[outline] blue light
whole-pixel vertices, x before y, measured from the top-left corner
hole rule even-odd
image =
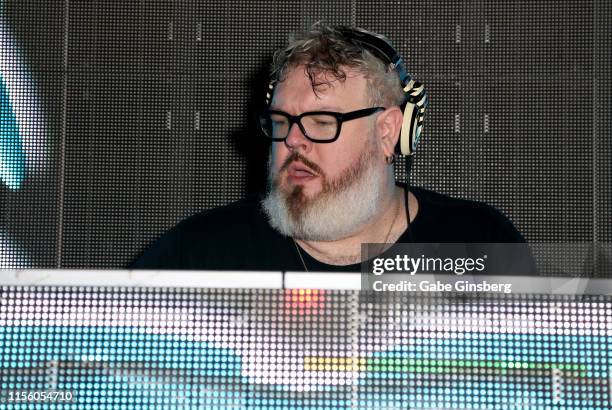
[[[23,182],[25,175],[25,155],[19,133],[19,129],[8,91],[5,84],[4,79],[0,78],[0,180],[8,187],[13,190],[19,189]]]

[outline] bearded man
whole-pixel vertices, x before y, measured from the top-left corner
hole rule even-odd
[[[490,206],[477,202],[455,199],[422,189],[396,185],[394,177],[394,160],[402,128],[406,126],[406,98],[415,82],[405,85],[405,72],[397,69],[399,63],[390,63],[363,39],[377,35],[358,28],[328,26],[318,23],[308,31],[294,37],[288,46],[274,54],[268,109],[260,117],[262,132],[272,140],[268,169],[268,190],[260,196],[201,213],[186,219],[162,237],[133,264],[131,268],[234,270],[307,271],[360,271],[361,245],[365,243],[388,244],[410,242],[480,242],[485,243],[524,242],[522,237],[507,218]]]

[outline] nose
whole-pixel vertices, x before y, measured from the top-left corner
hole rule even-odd
[[[312,146],[312,142],[306,138],[302,131],[297,123],[292,124],[286,139],[285,140],[285,144],[287,148],[291,151],[298,150],[301,152],[309,152]]]

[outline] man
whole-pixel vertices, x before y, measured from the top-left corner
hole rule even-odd
[[[287,48],[276,52],[272,69],[273,87],[268,111],[261,116],[262,131],[272,140],[268,174],[268,191],[260,197],[249,199],[198,214],[182,222],[161,238],[136,261],[132,268],[271,270],[318,271],[360,271],[362,243],[431,242],[523,242],[523,238],[503,215],[485,204],[455,199],[421,189],[396,186],[394,179],[394,156],[404,117],[401,107],[407,98],[398,72],[366,45],[352,37],[350,28],[319,25],[296,37]]]

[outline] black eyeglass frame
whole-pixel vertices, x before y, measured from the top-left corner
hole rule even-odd
[[[265,111],[259,115],[260,123],[260,127],[264,135],[270,140],[279,142],[284,141],[288,138],[291,128],[296,123],[304,136],[310,141],[317,143],[330,143],[337,140],[341,132],[343,122],[365,117],[386,109],[385,107],[371,107],[354,111],[343,113],[328,111],[317,111],[305,112],[296,116],[291,115],[283,111],[275,110],[269,110]],[[308,136],[301,122],[302,117],[311,115],[329,115],[335,117],[337,121],[337,128],[336,135],[331,139],[319,140],[321,139],[314,139]],[[262,124],[262,119],[264,115],[269,115],[271,114],[280,115],[288,119],[289,125],[287,135],[283,138],[275,138],[267,134]]]

